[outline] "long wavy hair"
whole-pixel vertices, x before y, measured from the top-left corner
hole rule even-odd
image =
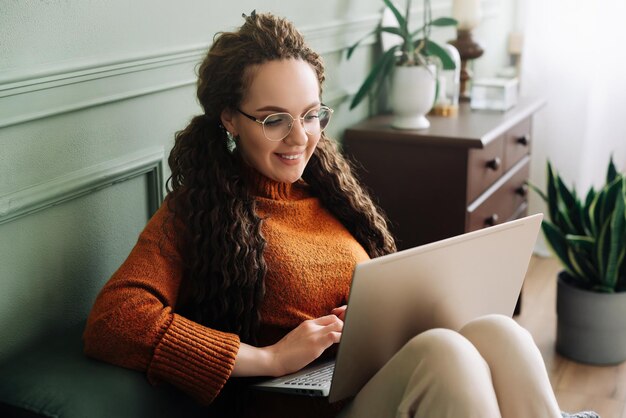
[[[324,75],[322,58],[306,45],[302,36],[289,21],[269,14],[253,13],[236,32],[219,32],[198,71],[197,97],[205,113],[194,117],[186,128],[176,134],[175,143],[168,160],[172,173],[168,181],[168,206],[173,215],[183,226],[182,252],[185,269],[177,310],[194,320],[213,328],[238,334],[243,341],[254,345],[260,321],[259,308],[264,296],[264,279],[267,269],[264,257],[266,242],[261,232],[263,220],[255,212],[255,200],[242,173],[241,161],[234,144],[221,124],[220,116],[223,109],[238,109],[251,80],[253,67],[273,60],[300,59],[309,63],[316,72],[321,91]],[[395,251],[395,243],[388,230],[386,220],[355,178],[349,164],[332,141],[323,134],[305,170],[303,178],[328,210],[345,225],[372,258]]]

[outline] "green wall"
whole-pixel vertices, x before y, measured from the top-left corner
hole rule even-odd
[[[348,102],[369,69],[375,39],[364,43],[350,62],[341,57],[343,49],[378,24],[381,0],[344,0],[316,2],[255,1],[225,2],[190,0],[178,1],[152,0],[92,2],[68,0],[27,2],[5,1],[0,8],[0,359],[44,333],[54,332],[84,319],[98,290],[125,258],[154,207],[162,197],[164,181],[168,174],[165,160],[175,135],[199,109],[195,100],[194,67],[201,61],[214,33],[241,25],[241,12],[270,11],[293,20],[311,45],[324,55],[327,71],[324,101],[337,110],[329,133],[338,138],[345,128],[367,116],[366,106],[348,112]],[[436,14],[449,14],[451,0],[433,1]],[[496,21],[506,21],[509,13],[504,9]],[[449,32],[438,35],[448,39],[454,35]]]

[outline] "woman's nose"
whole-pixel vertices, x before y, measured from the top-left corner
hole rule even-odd
[[[305,145],[308,141],[308,135],[304,128],[302,119],[298,118],[293,120],[291,129],[289,133],[283,140],[284,142],[289,143],[295,145]]]

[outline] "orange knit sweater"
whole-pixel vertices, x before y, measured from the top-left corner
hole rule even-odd
[[[218,395],[231,374],[240,343],[237,335],[205,327],[176,313],[177,298],[182,276],[182,262],[175,243],[162,237],[175,235],[176,229],[166,223],[171,219],[165,203],[148,223],[129,256],[100,292],[91,311],[84,334],[85,354],[111,363],[146,372],[150,383],[169,382],[204,403],[210,403]],[[260,310],[262,317],[260,341],[270,344],[305,320],[329,314],[332,309],[346,303],[353,269],[356,263],[368,258],[367,253],[338,220],[333,217],[309,191],[307,185],[301,181],[291,184],[277,183],[257,174],[254,187],[259,215],[266,217],[262,231],[268,243],[264,254],[268,269],[265,279],[266,295]]]

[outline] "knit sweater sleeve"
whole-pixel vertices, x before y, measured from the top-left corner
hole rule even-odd
[[[171,383],[205,404],[212,402],[227,381],[233,369],[240,342],[238,335],[207,328],[174,312],[182,275],[182,263],[170,232],[175,229],[169,225],[167,205],[163,204],[145,228],[127,259],[102,289],[95,302],[89,317],[83,337],[85,353],[95,358],[125,367],[146,372],[149,381],[153,384],[163,381]]]

